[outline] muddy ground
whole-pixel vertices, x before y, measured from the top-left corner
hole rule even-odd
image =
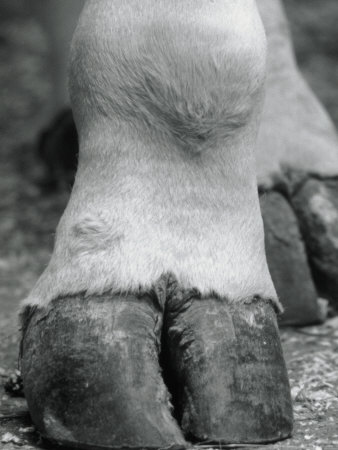
[[[67,200],[70,188],[54,194],[42,194],[38,184],[41,173],[41,167],[35,157],[34,136],[46,117],[50,87],[46,73],[46,44],[37,26],[23,11],[20,0],[1,0],[0,7],[0,172],[0,340],[0,448],[11,450],[20,446],[24,449],[45,448],[32,427],[24,399],[10,396],[2,388],[7,378],[17,367],[19,340],[17,320],[17,310],[19,302],[27,293],[48,261],[52,247],[55,226]],[[338,449],[338,318],[332,318],[324,326],[282,330],[282,340],[289,371],[292,393],[294,400],[295,425],[294,438],[265,449]],[[298,57],[307,78],[330,112],[338,126],[338,27],[338,5],[336,0],[287,0],[287,9],[292,21],[292,29],[295,35]]]

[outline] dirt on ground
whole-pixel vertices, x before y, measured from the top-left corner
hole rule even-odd
[[[47,263],[52,249],[55,228],[68,197],[70,189],[46,195],[42,193],[38,183],[42,169],[36,157],[34,137],[44,121],[48,110],[48,98],[50,87],[46,73],[46,43],[35,22],[24,13],[20,0],[1,0],[0,9],[0,171],[0,253],[0,446],[3,450],[46,448],[32,425],[24,398],[9,395],[3,388],[7,379],[17,368],[20,336],[17,316],[18,304],[26,295]],[[331,318],[325,325],[298,329],[282,330],[281,335],[289,372],[294,405],[295,427],[293,439],[263,448],[270,449],[338,449],[338,318]],[[327,107],[338,126],[338,92],[336,84],[338,77],[338,27],[338,5],[336,0],[286,0],[287,10],[292,20],[292,28],[297,46],[297,55],[308,80]]]

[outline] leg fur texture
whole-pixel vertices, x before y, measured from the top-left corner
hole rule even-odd
[[[265,37],[260,19],[253,1],[160,1],[148,0],[140,4],[136,1],[91,0],[86,4],[73,40],[70,68],[70,93],[80,140],[79,167],[70,201],[58,227],[54,251],[49,265],[24,305],[43,305],[58,297],[77,293],[98,294],[109,291],[125,292],[151,288],[163,274],[173,273],[184,289],[196,288],[203,295],[213,292],[234,301],[258,295],[278,303],[265,258],[263,229],[256,184],[254,148],[262,101],[265,72]]]

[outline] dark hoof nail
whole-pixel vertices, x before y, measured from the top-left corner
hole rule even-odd
[[[265,241],[268,266],[279,298],[284,308],[284,312],[279,318],[279,324],[284,325],[303,326],[322,322],[323,316],[318,300],[318,296],[312,278],[302,237],[300,233],[296,216],[291,207],[282,195],[274,192],[270,192],[261,197],[261,206],[265,232]]]
[[[338,179],[325,180],[308,179],[294,195],[292,199],[293,205],[297,214],[303,236],[306,243],[315,281],[318,289],[321,295],[331,300],[336,307],[338,307]]]
[[[271,304],[261,300],[254,300],[248,304],[230,304],[220,298],[194,299],[189,307],[185,305],[179,313],[176,305],[171,313],[169,302],[165,325],[168,347],[171,357],[171,364],[175,369],[176,381],[181,388],[180,420],[182,428],[188,438],[194,441],[205,441],[215,443],[266,443],[288,438],[292,432],[293,416],[288,377],[282,352],[275,313]]]
[[[86,298],[76,297],[57,300],[46,308],[35,311],[25,329],[22,345],[22,371],[25,393],[32,419],[43,437],[50,441],[76,448],[153,448],[177,446],[184,447],[185,442],[179,427],[171,416],[168,392],[162,380],[158,359],[162,312],[156,309],[148,297],[137,298],[131,295],[122,297],[107,296]]]

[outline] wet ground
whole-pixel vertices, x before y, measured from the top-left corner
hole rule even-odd
[[[48,110],[46,106],[50,87],[46,77],[46,45],[35,23],[22,12],[20,0],[1,0],[0,9],[0,172],[0,335],[0,449],[9,450],[20,447],[24,449],[45,448],[32,426],[24,399],[10,396],[2,388],[9,374],[14,372],[17,366],[19,342],[19,332],[17,322],[17,311],[20,300],[25,296],[48,261],[52,246],[55,226],[67,200],[69,190],[47,195],[42,194],[37,182],[41,174],[41,168],[34,156],[33,137],[43,122]],[[282,330],[282,339],[289,372],[294,403],[295,425],[294,438],[264,449],[338,449],[338,318],[333,318],[324,325],[310,328]],[[287,0],[288,11],[293,17],[293,25],[302,63],[309,80],[328,107],[334,119],[338,124],[338,91],[336,84],[338,72],[337,27],[338,9],[336,0],[325,0],[325,8],[311,0]],[[299,16],[303,20],[300,27]]]

